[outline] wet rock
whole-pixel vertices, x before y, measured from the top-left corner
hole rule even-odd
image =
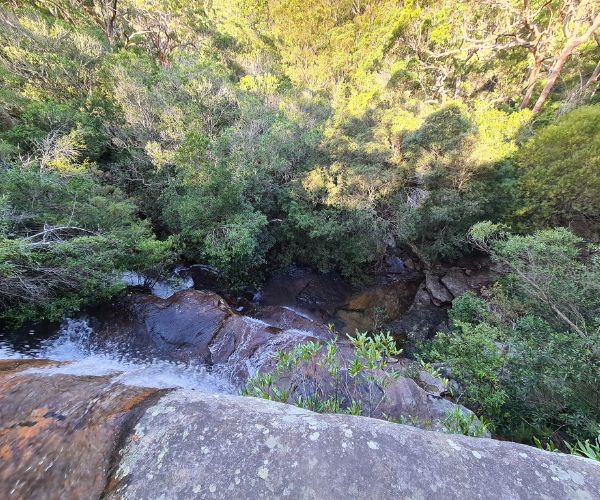
[[[60,365],[62,362],[42,359],[0,359],[0,376],[5,375],[14,375],[16,372],[33,368],[41,368]]]
[[[385,257],[385,272],[390,273],[399,274],[403,273],[407,271],[407,267],[404,261],[399,257],[394,255],[390,255]]]
[[[179,360],[195,359],[210,362],[209,346],[227,319],[235,314],[220,296],[212,292],[185,290],[165,299],[143,294],[131,294],[117,302],[114,306],[95,313],[93,322],[94,332],[94,342],[102,344],[117,343],[131,350],[150,356],[157,356],[168,359]]]
[[[107,498],[156,498],[162,495],[172,498],[368,498],[435,498],[452,499],[475,498],[600,498],[600,464],[591,460],[549,452],[513,443],[430,432],[407,426],[367,418],[338,415],[320,415],[291,406],[258,399],[177,391],[164,396],[158,404],[146,410],[129,437],[120,455]]]
[[[278,306],[262,306],[257,308],[252,317],[259,319],[273,326],[283,329],[287,329],[304,330],[308,332],[314,333],[319,336],[328,336],[329,332],[326,325],[317,317],[312,316],[308,313],[302,312],[298,312],[288,307]]]
[[[177,293],[168,299],[161,299],[150,295],[132,294],[123,298],[112,307],[96,312],[92,323],[94,332],[92,340],[95,345],[110,350],[120,349],[138,355],[142,358],[154,357],[171,361],[199,361],[212,366],[230,376],[234,382],[240,383],[257,370],[272,366],[272,356],[277,349],[289,349],[298,344],[310,340],[327,339],[333,336],[324,325],[313,322],[290,311],[284,314],[281,310],[271,309],[272,323],[238,314],[215,292],[187,290]]]
[[[104,490],[113,454],[127,431],[134,423],[140,411],[158,395],[157,389],[129,387],[118,384],[111,384],[110,377],[79,377],[71,375],[44,376],[42,368],[58,364],[41,360],[2,361],[0,372],[0,498],[23,499],[99,498]],[[29,373],[22,370],[36,368],[40,373]]]
[[[269,325],[259,320],[251,318],[237,316],[227,322],[219,333],[210,347],[212,362],[218,371],[228,376],[233,382],[242,383],[246,381],[248,377],[259,371],[268,372],[272,370],[275,363],[274,354],[278,351],[288,351],[302,342],[325,340],[325,337],[309,331],[292,329],[284,330]]]
[[[192,277],[194,288],[199,290],[220,291],[225,287],[225,281],[223,275],[215,268],[211,266],[202,264],[193,264],[188,269],[188,274]]]
[[[296,296],[296,300],[299,306],[310,310],[315,309],[324,311],[333,316],[336,310],[344,306],[353,293],[354,288],[340,278],[333,274],[317,274],[312,275],[310,280],[300,291]]]
[[[293,266],[286,270],[275,272],[264,286],[261,292],[261,304],[267,306],[287,306],[304,309],[311,311],[320,310],[334,310],[345,302],[347,298],[352,292],[352,287],[334,274],[322,274],[307,268],[301,268]]]
[[[356,293],[349,298],[344,306],[337,311],[336,317],[342,321],[344,332],[353,333],[357,331],[371,331],[381,329],[392,320],[399,317],[408,310],[414,299],[421,279],[419,274],[414,273],[402,275],[402,278],[380,278],[379,281],[369,286],[364,290]]]
[[[370,283],[361,287],[354,286],[332,273],[322,274],[303,268],[292,268],[286,272],[275,273],[262,290],[262,304],[266,306],[286,306],[305,312],[313,318],[318,318],[325,323],[332,322],[340,332],[352,334],[357,331],[377,330],[390,321],[395,319],[408,310],[412,303],[422,277],[421,273],[408,270],[398,257],[389,261],[379,274],[375,274],[370,277]]]

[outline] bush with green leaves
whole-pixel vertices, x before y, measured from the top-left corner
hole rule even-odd
[[[459,408],[455,408],[454,410],[448,412],[445,419],[442,421],[443,431],[449,434],[459,434],[474,437],[485,437],[489,436],[490,430],[488,423],[484,417],[477,418],[474,413],[467,414]]]
[[[579,440],[574,444],[568,442],[560,443],[565,446],[563,451],[568,451],[570,454],[587,458],[598,461],[600,461],[600,434],[596,437],[591,439],[587,439],[583,441]],[[535,446],[546,451],[555,452],[559,452],[561,451],[551,439],[548,439],[543,442],[537,437],[533,437],[533,441]]]
[[[445,364],[462,388],[458,399],[495,424],[497,432],[520,440],[531,441],[533,436],[556,436],[559,440],[570,439],[584,440],[593,436],[600,421],[600,398],[596,388],[600,378],[600,256],[598,247],[584,245],[582,240],[565,229],[543,230],[527,236],[511,235],[504,227],[482,222],[471,230],[471,237],[476,245],[488,253],[507,273],[491,291],[491,297],[484,299],[467,294],[455,300],[450,314],[451,328],[448,333],[440,333],[430,345],[424,346],[423,355],[428,360]]]
[[[54,164],[45,164],[37,157],[33,157],[25,164],[7,166],[0,171],[0,182],[2,186],[0,236],[0,318],[15,323],[44,318],[54,320],[91,302],[106,299],[124,288],[120,278],[122,271],[144,272],[150,270],[157,272],[172,261],[171,240],[160,241],[155,238],[148,223],[137,218],[135,206],[120,191],[100,184],[94,171],[88,164],[68,171]]]
[[[593,460],[600,461],[600,434],[595,439],[591,440],[587,439],[584,441],[577,441],[575,445],[568,445],[569,452],[574,455],[585,457]]]
[[[347,413],[355,415],[372,416],[384,400],[383,389],[399,377],[400,373],[388,366],[389,362],[401,353],[391,335],[382,333],[370,336],[366,333],[357,333],[356,337],[348,336],[353,351],[349,358],[339,354],[339,343],[335,338],[325,343],[311,341],[299,344],[288,352],[279,351],[275,359],[276,363],[274,369],[267,373],[259,372],[249,378],[242,391],[244,395],[264,398],[293,404],[313,411],[329,413]]]
[[[523,194],[524,206],[518,213],[523,224],[538,227],[561,225],[566,226],[575,221],[581,222],[597,230],[600,226],[600,105],[580,107],[560,117],[557,121],[538,131],[520,150],[517,157],[521,175],[520,184]]]

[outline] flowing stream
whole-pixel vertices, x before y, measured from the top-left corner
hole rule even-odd
[[[0,359],[48,359],[66,362],[54,367],[29,369],[34,371],[48,374],[101,375],[113,375],[113,381],[135,386],[162,388],[183,388],[213,392],[233,393],[235,389],[225,378],[209,371],[201,363],[179,363],[156,359],[144,359],[134,353],[125,351],[115,345],[102,349],[94,346],[90,341],[92,331],[86,319],[65,319],[56,334],[33,345],[21,342],[18,345],[0,336]]]
[[[249,374],[254,373],[258,364],[281,344],[290,341],[290,336],[295,338],[310,335],[310,332],[288,327],[285,334],[274,337],[271,345],[249,360],[235,352],[225,364],[209,368],[199,362],[177,362],[154,358],[144,352],[136,352],[116,342],[99,346],[93,340],[92,322],[82,317],[78,319],[66,319],[57,327],[14,333],[0,332],[0,359],[46,359],[65,362],[59,366],[29,369],[48,374],[101,375],[112,375],[114,381],[136,386],[160,388],[183,388],[215,392],[234,393],[238,390],[231,382],[231,370],[243,365]],[[298,304],[295,295],[306,286],[306,277],[316,279],[329,292],[331,285],[326,278],[299,270],[300,280],[286,274],[273,281],[274,285],[266,288],[266,304],[276,304],[307,320],[319,322],[321,318],[310,309]],[[179,291],[195,287],[191,273],[197,266],[177,265],[169,277],[154,282],[146,277],[133,272],[124,273],[121,278],[123,283],[131,287],[147,287],[150,293],[162,299],[167,299]],[[237,351],[244,352],[246,343],[250,343],[253,337],[270,325],[260,320],[243,316],[243,327],[248,333],[242,336]],[[217,342],[210,350],[219,350],[221,344]],[[222,338],[221,343],[229,340]]]

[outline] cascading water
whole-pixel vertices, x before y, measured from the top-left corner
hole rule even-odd
[[[216,392],[232,393],[236,390],[225,378],[210,372],[202,364],[193,362],[187,363],[153,359],[143,359],[114,345],[102,349],[95,346],[91,341],[93,331],[86,319],[66,319],[61,325],[57,334],[40,342],[39,346],[33,348],[26,345],[18,348],[0,337],[0,359],[48,359],[66,362],[55,367],[29,369],[38,373],[53,374],[98,375],[113,375],[113,382],[121,382],[134,386],[162,388],[182,388]]]
[[[170,297],[179,291],[187,289],[193,288],[194,284],[193,280],[189,272],[190,268],[182,265],[177,265],[169,276],[163,279],[151,283],[150,292],[156,296],[165,299]],[[148,277],[131,271],[123,273],[121,277],[122,282],[126,285],[132,287],[145,287],[149,282]]]

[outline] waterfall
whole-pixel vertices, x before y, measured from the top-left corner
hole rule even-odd
[[[93,331],[87,319],[64,319],[57,334],[41,342],[39,347],[18,349],[0,338],[0,359],[47,359],[65,362],[57,366],[30,369],[30,371],[51,375],[56,374],[91,375],[110,375],[115,383],[120,382],[134,386],[164,388],[182,388],[222,393],[232,393],[236,391],[226,378],[210,372],[203,364],[193,362],[187,363],[153,359],[142,359],[134,353],[125,351],[115,345],[99,348],[92,343]]]

